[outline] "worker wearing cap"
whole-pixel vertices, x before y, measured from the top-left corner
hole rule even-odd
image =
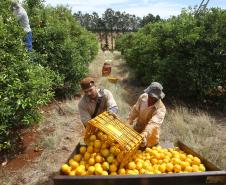
[[[87,77],[82,80],[81,79],[80,85],[84,93],[84,95],[81,99],[78,105],[80,116],[82,123],[86,126],[88,121],[98,115],[105,111],[107,111],[112,115],[115,117],[118,111],[118,108],[116,103],[111,92],[109,90],[105,89],[100,89],[95,86],[95,84],[94,79],[90,77]]]
[[[132,125],[134,120],[136,119],[136,122],[134,126],[134,129],[142,135],[143,139],[142,146],[150,147],[158,144],[159,143],[159,139],[160,127],[164,119],[166,113],[166,109],[162,101],[163,97],[164,99],[165,94],[162,92],[163,88],[161,84],[157,82],[152,82],[150,86],[145,89],[143,94],[139,97],[136,103],[132,108],[129,114],[128,118],[128,122]]]

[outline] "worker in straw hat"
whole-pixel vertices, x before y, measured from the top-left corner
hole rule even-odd
[[[166,113],[166,109],[162,101],[165,95],[162,90],[163,90],[163,88],[161,84],[157,82],[152,82],[150,86],[149,86],[145,89],[143,94],[141,94],[136,103],[132,108],[128,116],[128,122],[131,126],[136,118],[136,121],[134,125],[134,129],[142,135],[143,139],[142,146],[150,147],[158,144],[159,143],[159,139],[160,127],[164,119]]]
[[[101,113],[105,111],[108,111],[112,116],[116,117],[116,115],[118,111],[118,107],[111,92],[109,90],[105,89],[101,89],[96,87],[94,80],[92,77],[87,77],[80,81],[80,85],[84,93],[84,95],[81,99],[78,105],[80,116],[82,123],[86,126],[88,121]]]

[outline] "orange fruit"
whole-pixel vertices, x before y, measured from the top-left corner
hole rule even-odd
[[[98,149],[101,148],[101,141],[99,140],[95,140],[94,143],[94,147]]]
[[[193,165],[197,165],[201,164],[201,160],[197,157],[194,157],[192,163]]]
[[[151,162],[153,165],[158,163],[158,160],[156,158],[152,158],[151,161]]]
[[[87,152],[92,153],[93,153],[93,149],[94,151],[93,146],[88,146],[87,148]]]
[[[172,172],[174,168],[173,164],[171,163],[167,163],[166,166],[166,171],[168,172]]]
[[[90,165],[94,165],[95,163],[95,159],[94,158],[90,158],[88,162]]]
[[[117,172],[111,172],[110,175],[117,175]]]
[[[95,174],[97,175],[101,175],[103,172],[103,170],[101,166],[99,166],[95,168]]]
[[[115,164],[111,164],[109,170],[111,172],[116,172],[117,170],[117,166]]]
[[[129,162],[128,165],[128,169],[133,170],[137,167],[136,166],[135,162]]]
[[[181,166],[177,164],[176,164],[173,169],[174,169],[174,172],[177,173],[181,172]]]
[[[80,176],[84,173],[85,169],[85,166],[84,169],[82,165],[81,165],[77,167],[75,173],[76,175]]]
[[[78,162],[80,162],[82,158],[81,154],[77,154],[75,155],[74,155],[73,159]]]
[[[98,163],[102,163],[103,161],[103,160],[102,156],[98,155],[95,157],[95,162]]]
[[[107,176],[108,174],[108,172],[107,171],[103,171],[101,175]]]
[[[192,171],[195,172],[199,172],[199,166],[196,165],[192,165]]]
[[[110,155],[107,157],[107,161],[110,163],[112,163],[114,159],[114,156]]]
[[[80,149],[80,154],[85,154],[86,150],[86,147],[85,146],[81,146]]]
[[[193,170],[194,169],[190,166],[188,166],[183,170],[187,172],[192,172]]]
[[[69,176],[75,176],[76,175],[75,172],[77,171],[70,171],[69,174]]]
[[[100,131],[97,133],[97,136],[100,140],[101,138],[103,134],[104,133]]]
[[[61,167],[61,170],[63,173],[68,175],[70,173],[71,169],[71,167],[69,165],[65,164],[64,163]]]
[[[108,169],[109,171],[109,163],[107,162],[103,162],[102,164],[102,168],[107,171]]]
[[[204,165],[202,164],[200,164],[199,167],[199,171],[203,172],[207,170],[206,169]]]
[[[95,167],[93,166],[89,166],[88,171],[88,175],[93,175],[95,171]]]
[[[107,135],[103,134],[101,137],[102,142],[103,141],[107,141],[108,139]]]
[[[76,169],[79,165],[80,164],[72,159],[70,159],[69,162],[69,164],[72,169]]]
[[[126,170],[124,168],[120,168],[118,171],[118,174],[121,175],[125,175],[126,174]]]
[[[165,173],[166,169],[166,165],[164,164],[162,164],[160,165],[158,170],[162,173]]]
[[[102,149],[101,152],[102,156],[105,157],[109,156],[110,153],[108,149]]]
[[[89,160],[89,159],[91,155],[89,152],[86,152],[84,155],[84,160]]]
[[[138,170],[142,169],[143,165],[142,162],[138,161],[136,164],[136,169]]]
[[[94,142],[96,139],[96,135],[91,135],[89,139],[91,139],[89,140]]]

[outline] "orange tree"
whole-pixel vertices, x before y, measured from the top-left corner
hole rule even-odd
[[[57,82],[58,77],[53,71],[48,68],[45,68],[38,64],[31,62],[31,57],[28,53],[22,41],[24,34],[22,28],[21,28],[10,10],[10,0],[6,0],[1,3],[0,12],[1,10],[0,21],[0,44],[1,42],[0,51],[0,152],[11,148],[13,140],[18,137],[12,131],[38,121],[40,117],[37,110],[38,106],[48,103],[54,95],[52,88],[56,82],[60,84],[60,80]],[[36,61],[40,60],[41,56],[37,54]]]
[[[78,83],[84,76],[88,71],[88,65],[96,55],[98,50],[98,44],[95,35],[81,27],[79,23],[75,20],[73,14],[72,16],[71,10],[66,7],[61,6],[54,8],[49,6],[45,7],[41,0],[32,1],[34,0],[27,0],[23,2],[27,8],[29,16],[33,34],[33,47],[36,52],[40,54],[45,59],[39,62],[44,66],[47,66],[53,70],[63,78],[64,80],[63,86],[58,86],[56,91],[61,93],[60,96],[68,96],[73,95],[78,88]]]
[[[125,58],[128,64],[135,69],[135,72],[143,84],[147,84],[153,81],[159,81],[163,84],[167,94],[187,101],[206,102],[210,104],[216,104],[223,108],[226,100],[225,95],[218,95],[216,88],[219,85],[226,85],[226,51],[225,53],[226,43],[225,39],[226,35],[226,26],[225,22],[226,18],[226,11],[219,9],[210,9],[196,17],[191,10],[183,10],[180,15],[157,23],[147,25],[142,29],[130,36],[130,41],[123,42],[124,36],[122,36],[117,42],[117,47],[122,50]],[[128,38],[128,34],[124,37]]]

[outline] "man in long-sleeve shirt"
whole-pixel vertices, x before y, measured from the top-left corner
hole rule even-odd
[[[148,88],[144,90],[145,93],[141,94],[136,103],[132,108],[131,112],[129,113],[128,120],[129,124],[133,124],[133,120],[137,119],[134,128],[137,131],[141,134],[143,138],[143,142],[142,145],[151,147],[159,143],[159,139],[160,127],[164,119],[166,113],[166,109],[161,99],[163,99],[165,95],[162,91],[163,88],[161,84],[157,82],[153,82]]]
[[[13,2],[11,6],[11,8],[13,12],[13,13],[16,17],[20,23],[23,28],[23,29],[26,34],[25,38],[24,36],[24,41],[26,46],[28,50],[28,51],[32,51],[32,32],[30,27],[29,20],[26,10],[18,3],[17,2]]]
[[[105,89],[100,89],[95,86],[94,79],[90,77],[85,77],[80,83],[80,85],[84,93],[84,95],[80,101],[78,105],[80,116],[82,123],[86,126],[88,121],[98,115],[105,111],[109,111],[114,117],[117,114],[118,110],[117,104],[116,103],[111,92],[109,90]]]

